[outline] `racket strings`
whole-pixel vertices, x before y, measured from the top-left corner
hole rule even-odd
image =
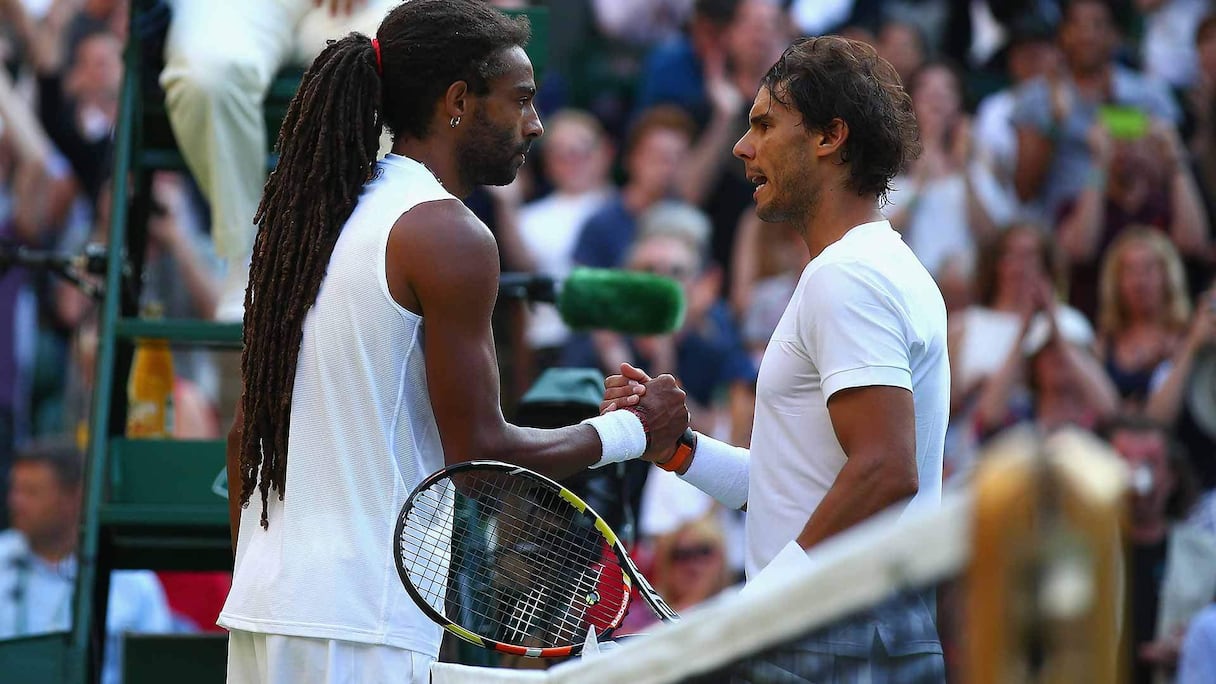
[[[429,586],[434,587],[435,581],[447,572],[446,555],[435,554],[424,558],[417,563],[418,576]],[[543,579],[551,586],[563,580],[556,571],[560,569],[556,559],[552,553],[548,553],[541,563],[536,564],[538,570],[550,570]],[[559,540],[551,531],[541,538],[541,544],[533,544],[531,551],[536,552],[552,549]],[[432,525],[437,523],[442,530],[453,523],[449,516],[454,509],[450,507],[427,507],[423,510],[442,510],[447,512],[447,519],[440,520],[430,519]],[[406,536],[413,541],[433,547],[433,540],[419,538],[415,535],[409,535],[410,528],[406,527]],[[516,583],[521,585],[533,581],[533,576],[509,577]],[[458,528],[454,530],[454,541],[459,545],[466,530]],[[432,605],[438,610],[439,606],[432,601]],[[518,520],[518,516],[511,516]],[[505,570],[510,571],[510,566]]]
[[[524,556],[537,556],[539,551],[549,551],[515,571],[508,565],[505,584],[509,586],[527,583],[535,585],[528,596],[518,597],[511,591],[502,591],[502,605],[495,607],[507,614],[509,640],[517,640],[522,633],[535,628],[539,618],[544,619],[542,613],[550,613],[564,605],[578,609],[579,602],[558,601],[563,598],[568,599],[571,590],[567,587],[568,581],[552,572],[562,567],[551,550],[558,539],[554,534],[558,527],[548,525],[535,527],[546,531],[537,542],[516,539],[515,544]],[[567,640],[582,635],[586,622],[581,613],[568,611],[557,619],[560,624],[559,637]],[[508,509],[493,508],[492,512],[497,513],[500,520],[505,517],[522,520]],[[589,588],[584,581],[575,584],[577,595],[589,595]],[[480,600],[473,608],[476,613],[484,613],[487,608],[495,608]],[[540,503],[551,506],[560,504],[555,498]],[[442,567],[442,563],[431,563],[426,566],[433,571],[437,567]],[[535,576],[537,571],[550,570],[541,577]],[[511,542],[509,538],[499,540],[500,544]],[[557,592],[550,590],[555,584],[560,588]],[[568,507],[563,501],[559,506]]]
[[[517,562],[506,564],[505,575],[500,583],[509,599],[505,608],[511,622],[516,625],[516,633],[521,631],[520,626],[535,629],[540,619],[555,623],[559,640],[570,640],[583,635],[586,622],[584,612],[578,609],[586,604],[577,598],[586,594],[577,583],[572,585],[564,571],[570,563],[563,563],[553,551],[563,542],[560,523],[555,525],[551,519],[542,525],[535,525],[530,529],[543,532],[531,539],[512,537],[503,533],[503,520],[521,522],[518,506],[522,501],[515,499],[508,502],[506,506],[493,510],[497,514],[498,542],[506,554],[518,553]],[[546,492],[547,499],[537,502],[543,507],[546,515],[552,518],[550,509],[570,511],[567,503]],[[529,594],[518,598],[512,586],[534,584]],[[504,563],[499,563],[499,569],[504,570]],[[554,611],[561,611],[561,615],[553,615]]]
[[[509,643],[544,646],[572,644],[584,639],[589,624],[599,633],[613,624],[627,597],[621,568],[614,552],[596,528],[592,516],[581,513],[555,491],[540,487],[525,478],[479,474],[460,478],[458,485],[445,478],[417,495],[402,527],[400,544],[401,560],[411,582],[431,607],[453,621],[490,638]]]

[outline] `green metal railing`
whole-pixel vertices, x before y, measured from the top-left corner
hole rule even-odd
[[[151,206],[151,174],[154,169],[185,169],[160,100],[148,97],[151,72],[159,67],[146,50],[150,18],[165,8],[155,0],[133,0],[114,148],[111,216],[96,360],[72,626],[69,632],[0,641],[0,680],[6,684],[86,684],[98,681],[105,651],[105,618],[111,569],[230,569],[232,562],[226,501],[213,491],[216,477],[224,468],[223,441],[131,440],[125,438],[127,380],[136,339],[167,339],[173,344],[240,349],[241,325],[192,320],[144,320],[137,313],[147,222]],[[197,637],[138,637],[130,642],[125,670],[136,681],[207,681],[222,669],[225,643],[214,635]],[[272,85],[265,105],[271,141],[303,71],[295,69],[282,72]],[[546,8],[523,9],[533,23],[533,40],[529,50],[539,79],[545,64],[550,30]],[[460,661],[490,665],[492,656],[478,649],[460,647]]]

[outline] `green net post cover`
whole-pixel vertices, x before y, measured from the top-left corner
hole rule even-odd
[[[604,392],[604,374],[596,368],[572,367],[568,368],[552,368],[545,370],[525,393],[517,405],[517,423],[527,427],[560,427],[578,422],[586,418],[598,415]]]
[[[591,368],[572,367],[546,369],[520,400],[520,405],[541,404],[573,404],[596,408],[597,413],[604,394],[604,375],[597,369]]]

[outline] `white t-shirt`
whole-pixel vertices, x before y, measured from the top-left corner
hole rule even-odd
[[[609,189],[600,189],[574,195],[554,193],[521,207],[519,218],[519,229],[521,241],[534,261],[537,272],[561,280],[568,276],[573,266],[573,254],[578,238],[585,223],[612,196]],[[559,347],[568,338],[570,331],[564,324],[556,307],[550,304],[539,303],[532,307],[525,335],[529,348]]]
[[[269,529],[260,527],[261,503],[257,490],[242,513],[232,587],[219,621],[220,626],[253,632],[388,645],[436,656],[442,631],[419,610],[401,584],[395,567],[392,540],[396,520],[404,501],[421,480],[444,465],[444,453],[429,398],[423,347],[423,318],[397,304],[389,292],[385,268],[388,237],[395,222],[405,212],[424,202],[454,199],[421,163],[391,153],[381,160],[338,238],[316,301],[305,318],[293,389],[284,500],[272,489],[268,509]]]
[[[928,181],[914,194],[919,198],[901,227],[908,245],[915,255],[930,273],[938,275],[951,257],[971,258],[974,246],[968,223],[966,183],[960,172]],[[901,175],[893,180],[888,206],[883,210],[886,215],[892,215],[908,202],[915,183],[910,177]]]
[[[977,156],[992,167],[1003,178],[1012,178],[1016,164],[1017,152],[1017,133],[1012,121],[1012,116],[1016,100],[1012,89],[1008,88],[988,95],[979,102],[974,119],[972,136]]]
[[[825,249],[807,265],[763,358],[759,373],[755,417],[750,454],[746,567],[749,578],[759,572],[787,543],[798,537],[847,460],[832,427],[826,404],[832,394],[843,389],[879,385],[907,388],[914,396],[919,491],[908,507],[931,506],[940,503],[944,441],[949,411],[949,377],[945,306],[934,280],[886,220],[859,225]]]

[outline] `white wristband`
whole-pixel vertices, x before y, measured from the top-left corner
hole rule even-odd
[[[741,509],[747,502],[748,498],[750,454],[747,449],[730,445],[702,434],[698,432],[697,445],[690,464],[681,478],[698,488],[732,510]]]
[[[614,410],[602,415],[585,420],[581,423],[590,425],[597,431],[602,445],[602,455],[599,461],[589,467],[596,468],[610,464],[638,458],[645,452],[647,441],[646,431],[639,417],[629,410]]]

